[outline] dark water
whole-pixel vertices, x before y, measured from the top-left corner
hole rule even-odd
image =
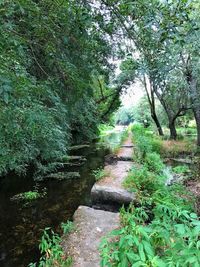
[[[50,226],[56,231],[59,231],[59,226],[61,222],[65,222],[69,219],[71,219],[74,212],[79,205],[90,205],[90,190],[94,183],[94,177],[92,174],[92,170],[104,165],[105,148],[97,149],[94,147],[82,151],[82,155],[86,155],[87,161],[82,167],[75,167],[73,171],[79,171],[81,175],[81,178],[67,181],[57,181],[53,180],[45,182],[39,183],[39,190],[46,186],[47,190],[47,195],[42,199],[35,201],[32,206],[24,207],[21,203],[17,203],[10,200],[10,197],[22,192],[33,190],[35,183],[31,176],[25,177],[10,176],[0,180],[0,267],[26,267],[29,263],[37,260],[39,256],[38,245],[40,239],[44,228]]]

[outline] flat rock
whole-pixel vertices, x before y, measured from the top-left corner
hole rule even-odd
[[[133,145],[131,140],[131,136],[129,135],[128,139],[123,143],[117,154],[117,157],[121,160],[130,160],[130,162],[133,158]]]
[[[69,149],[70,151],[74,151],[82,149],[88,148],[91,146],[88,144],[84,144],[80,145],[75,145],[70,147]]]
[[[111,231],[119,227],[120,223],[119,217],[119,213],[114,213],[95,209],[83,206],[79,206],[74,215],[75,231],[69,234],[69,236],[63,236],[62,241],[63,239],[62,246],[65,254],[73,258],[73,267],[100,267],[100,257],[98,249],[100,244],[101,238]]]
[[[127,190],[114,187],[103,186],[99,185],[94,185],[91,192],[92,199],[93,203],[103,202],[104,203],[113,203],[124,204],[128,204],[134,200],[135,200],[135,194],[127,191]]]
[[[183,164],[192,164],[195,162],[191,159],[187,158],[171,158],[169,159],[175,162],[177,162]]]
[[[124,148],[133,148],[134,147],[133,144],[125,144],[120,147]]]
[[[93,204],[97,203],[101,203],[105,204],[110,202],[119,204],[127,204],[131,202],[131,201],[135,199],[135,197],[133,193],[131,193],[124,189],[122,185],[124,180],[127,176],[129,171],[133,165],[133,163],[129,161],[117,161],[115,165],[107,165],[104,169],[107,174],[107,176],[95,183],[95,184],[92,188],[91,192],[91,196]]]

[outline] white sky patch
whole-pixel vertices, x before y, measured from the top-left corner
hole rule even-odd
[[[145,95],[142,85],[139,81],[137,81],[132,85],[121,95],[121,99],[122,105],[123,106],[127,108],[133,107],[133,106],[137,105],[137,104],[141,98]]]
[[[128,89],[124,91],[120,97],[122,104],[121,106],[128,108],[135,106],[145,94],[144,89],[142,83],[138,80],[133,84],[132,84]],[[120,72],[121,72],[119,67],[121,62],[120,60],[116,60],[110,59],[110,61],[111,63],[116,65],[115,74],[116,76],[120,74]]]

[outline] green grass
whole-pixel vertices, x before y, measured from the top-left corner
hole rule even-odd
[[[105,177],[106,176],[110,174],[106,171],[106,170],[102,168],[97,168],[99,169],[93,170],[93,174],[95,178],[96,181],[98,181]]]

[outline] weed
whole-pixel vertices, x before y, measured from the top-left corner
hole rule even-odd
[[[164,165],[160,157],[160,155],[154,152],[152,153],[147,153],[145,158],[145,162],[144,164],[148,169],[148,170],[159,174],[160,173],[163,171],[164,167]]]
[[[93,174],[95,178],[96,181],[98,181],[102,179],[104,177],[108,175],[108,173],[105,169],[101,168],[97,168],[99,169],[93,170]]]
[[[67,267],[71,266],[72,262],[72,261],[71,257],[66,257],[64,254],[61,244],[61,237],[50,228],[45,228],[41,241],[39,245],[39,248],[42,255],[40,259],[38,264],[36,263],[31,263],[27,266],[30,267],[52,267],[56,266],[61,267]],[[61,226],[63,230],[64,233],[68,233],[74,229],[73,223],[72,222],[68,222],[66,223],[62,223]]]
[[[63,223],[62,221],[61,226],[61,227],[63,231],[64,234],[68,234],[69,233],[73,230],[74,230],[74,226],[73,222],[69,221],[66,222],[68,223]]]
[[[173,172],[177,173],[178,174],[184,174],[189,172],[190,171],[188,166],[186,165],[180,165],[178,166],[177,166],[173,168]]]

